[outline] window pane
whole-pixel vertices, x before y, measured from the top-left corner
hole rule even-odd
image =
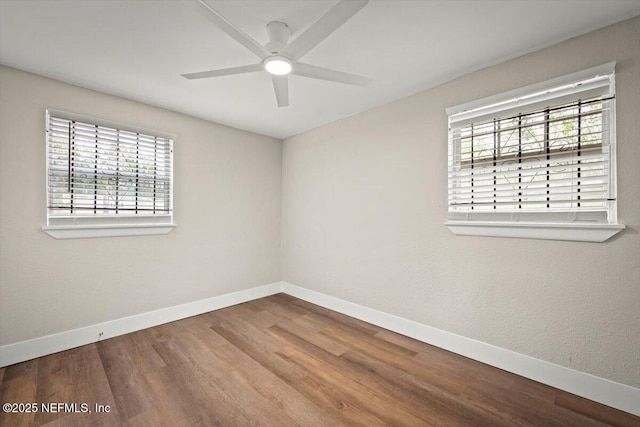
[[[460,129],[458,138],[460,161],[449,187],[457,190],[451,199],[457,208],[473,211],[521,211],[570,210],[586,207],[606,208],[607,172],[603,168],[607,159],[603,157],[603,122],[602,101],[586,100],[539,110],[468,126]]]
[[[171,150],[172,141],[164,138],[50,116],[48,130],[48,184],[49,215],[76,215],[165,214],[170,212]]]

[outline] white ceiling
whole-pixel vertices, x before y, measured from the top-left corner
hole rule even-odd
[[[290,107],[277,108],[270,75],[265,72],[189,81],[179,74],[255,63],[259,61],[252,53],[225,34],[183,0],[0,0],[0,62],[5,65],[247,130],[280,138],[284,138],[423,90],[467,73],[640,14],[640,0],[540,0],[484,1],[374,0],[304,57],[303,62],[374,78],[373,84],[363,88],[290,75]],[[265,0],[207,0],[208,4],[245,32],[263,44],[267,42],[266,23],[276,20],[286,22],[292,30],[292,40],[332,7],[337,1]]]

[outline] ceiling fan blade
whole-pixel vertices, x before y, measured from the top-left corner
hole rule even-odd
[[[240,29],[227,20],[227,19],[212,8],[203,0],[190,0],[189,3],[192,4],[195,8],[223,31],[262,59],[272,54],[260,44]]]
[[[280,54],[294,61],[300,58],[321,42],[341,26],[361,9],[368,4],[369,0],[342,0],[331,9],[308,28],[305,32],[300,35],[282,50]]]
[[[194,73],[182,74],[183,77],[190,80],[214,77],[223,76],[253,72],[260,71],[264,69],[261,63],[249,65],[229,68],[214,70],[199,72]]]
[[[298,62],[294,64],[292,74],[312,78],[348,84],[352,85],[365,86],[369,85],[373,79],[370,78],[316,66]]]
[[[273,83],[278,107],[285,107],[289,105],[288,86],[288,75],[280,76],[273,75],[272,78]]]

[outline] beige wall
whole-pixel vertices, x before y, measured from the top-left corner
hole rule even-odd
[[[84,89],[2,66],[0,75],[0,346],[96,323],[271,283],[280,280],[279,261],[281,165],[281,141],[231,128],[120,98]],[[90,239],[56,240],[39,229],[45,222],[45,108],[53,108],[126,124],[177,134],[175,145],[175,217],[178,227],[168,235]]]
[[[282,279],[288,282],[521,353],[636,387],[640,386],[640,84],[640,18],[636,18],[463,77],[421,93],[288,139],[283,145],[283,178]],[[447,119],[444,108],[608,62],[617,61],[617,107],[619,218],[629,228],[605,244],[455,236],[444,227],[447,193]]]

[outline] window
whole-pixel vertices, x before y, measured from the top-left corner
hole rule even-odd
[[[174,227],[172,207],[172,174],[173,140],[172,136],[107,122],[58,111],[48,110],[46,120],[47,162],[47,226],[42,228],[55,238],[99,237],[150,234],[166,234]]]
[[[456,234],[522,237],[564,240],[604,241],[625,227],[617,223],[615,157],[615,83],[614,62],[514,91],[449,109],[448,206],[447,226]]]

